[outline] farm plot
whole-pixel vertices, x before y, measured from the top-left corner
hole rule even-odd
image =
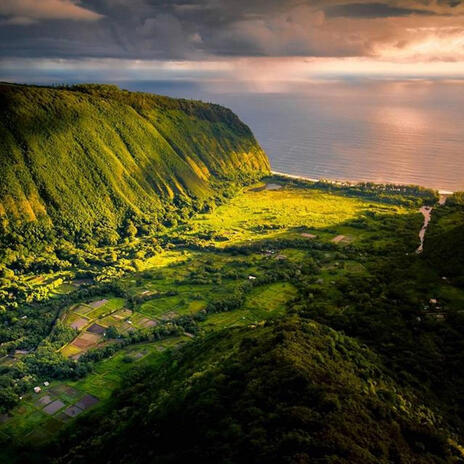
[[[70,322],[70,327],[76,329],[76,330],[80,330],[87,325],[88,325],[89,321],[89,319],[82,317],[77,317],[71,324]]]
[[[163,298],[156,298],[143,303],[138,310],[143,315],[151,319],[164,320],[171,319],[180,315],[191,314],[198,311],[205,306],[198,303],[192,304],[195,301],[189,301],[189,296],[176,295]]]
[[[266,285],[256,288],[247,296],[244,308],[252,311],[256,316],[260,316],[266,318],[271,314],[274,316],[279,314],[283,314],[287,307],[287,303],[297,297],[298,293],[297,289],[290,283],[285,282]]]
[[[2,415],[0,422],[0,435],[9,439],[13,439],[18,443],[26,444],[30,442],[37,444],[41,443],[49,439],[67,423],[110,397],[112,391],[120,385],[127,371],[136,365],[148,365],[157,361],[162,351],[168,348],[176,346],[187,341],[188,337],[173,337],[160,341],[129,346],[123,349],[110,358],[98,362],[93,373],[78,381],[64,381],[54,382],[49,386],[43,386],[41,393],[28,392],[23,398],[20,405],[12,410],[8,415]]]
[[[238,326],[246,326],[252,324],[257,324],[259,320],[252,311],[243,309],[220,313],[216,313],[209,315],[207,319],[200,324],[207,329],[228,328]]]
[[[110,298],[109,300],[105,299],[100,300],[93,303],[94,306],[92,306],[92,303],[88,304],[94,308],[94,309],[86,315],[92,319],[97,319],[106,315],[110,314],[115,311],[124,307],[126,301],[122,298]]]
[[[104,334],[107,328],[112,326],[123,332],[128,330],[131,326],[125,321],[133,312],[124,308],[126,301],[122,298],[105,298],[85,304],[79,304],[74,306],[63,315],[62,319],[65,324],[79,331],[79,335],[71,342],[62,347],[60,351],[63,356],[76,359],[89,349],[98,345],[103,339]]]
[[[84,350],[86,350],[90,347],[95,345],[102,339],[102,335],[89,332],[85,332],[81,334],[72,342],[72,346],[73,345]]]
[[[161,352],[168,348],[176,346],[187,341],[188,337],[173,337],[164,340],[150,343],[145,343],[129,346],[118,352],[110,358],[98,362],[93,372],[84,378],[77,381],[68,381],[67,385],[80,391],[84,391],[102,400],[109,398],[113,390],[119,386],[128,371],[135,365],[144,365],[156,362]],[[77,407],[80,404],[76,403]]]
[[[99,398],[84,391],[76,389],[65,384],[58,382],[52,386],[44,387],[42,391],[38,394],[30,392],[23,396],[20,406],[12,410],[4,419],[0,425],[0,433],[11,439],[14,439],[20,443],[34,442],[39,443],[46,440],[63,426],[65,422],[91,408],[100,402]]]
[[[88,332],[90,331],[86,331],[81,333],[70,343],[66,345],[61,349],[61,353],[66,357],[69,357],[73,359],[77,359],[79,357],[84,353],[91,348],[96,347],[103,339],[103,334]]]

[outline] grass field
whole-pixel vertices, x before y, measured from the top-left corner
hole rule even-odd
[[[297,289],[291,284],[287,282],[271,284],[256,288],[248,295],[245,303],[244,308],[255,312],[261,314],[273,313],[277,312],[280,314],[284,312],[288,302],[295,298],[298,294]]]
[[[262,238],[289,236],[302,236],[315,235],[320,239],[331,240],[340,235],[351,236],[356,239],[364,236],[361,230],[351,226],[352,221],[380,215],[388,216],[411,213],[411,211],[404,207],[366,200],[318,190],[284,186],[278,190],[257,190],[253,188],[243,192],[226,204],[219,207],[212,213],[198,216],[187,228],[184,235],[200,237],[220,247]]]

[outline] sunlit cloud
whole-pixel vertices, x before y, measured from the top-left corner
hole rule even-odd
[[[65,0],[2,0],[0,3],[0,14],[6,17],[3,21],[4,24],[17,25],[29,25],[41,20],[61,20],[65,19],[83,21],[92,21],[100,19],[103,16],[79,5],[79,1]]]
[[[399,61],[464,61],[464,29],[450,28],[452,29],[445,28],[444,30],[440,28],[425,28],[422,30],[419,28],[413,33],[422,36],[401,47],[388,45],[378,47],[378,54],[382,57]]]

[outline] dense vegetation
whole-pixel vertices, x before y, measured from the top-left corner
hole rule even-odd
[[[428,244],[423,255],[415,254],[422,217],[416,210],[421,200],[399,202],[388,199],[361,199],[357,196],[307,185],[282,182],[278,190],[251,187],[214,211],[196,216],[188,223],[169,230],[160,239],[166,249],[145,260],[142,270],[129,270],[119,279],[105,283],[88,283],[68,293],[17,308],[32,323],[43,308],[62,307],[60,318],[49,334],[34,334],[38,348],[27,354],[13,354],[2,366],[4,399],[17,403],[18,387],[24,396],[0,429],[10,439],[2,457],[11,462],[45,461],[72,462],[133,462],[182,462],[188,455],[207,462],[314,462],[359,462],[459,462],[461,450],[464,385],[462,372],[464,319],[461,313],[464,293],[458,277],[450,275],[445,281],[430,262]],[[36,402],[62,388],[72,389],[73,395],[92,394],[101,399],[101,406],[65,427],[59,418],[46,416]],[[107,325],[108,338],[73,361],[75,332],[68,327],[81,314],[95,314],[89,321]],[[449,222],[460,210],[453,197],[448,205],[434,208],[431,230]],[[29,390],[43,380],[51,380],[54,387],[37,396]],[[92,301],[106,295],[108,304],[85,313]],[[57,394],[65,409],[75,401],[67,394]],[[135,330],[127,330],[127,322],[115,318],[123,311]],[[163,353],[156,349],[170,342],[177,348]],[[49,449],[49,442],[63,426],[63,433]],[[33,348],[31,333],[23,334]],[[155,326],[145,328],[145,321],[155,321]],[[137,241],[123,247],[137,247]]]
[[[81,86],[63,89],[4,85],[1,93],[7,109],[1,118],[7,156],[2,158],[12,190],[1,179],[3,215],[0,275],[0,461],[10,463],[152,462],[299,463],[456,463],[464,460],[464,337],[463,194],[455,194],[439,206],[437,192],[413,186],[311,182],[274,177],[242,187],[267,171],[268,163],[249,131],[228,110],[212,105],[125,92],[111,86]],[[422,221],[421,205],[434,205],[422,255],[416,253]],[[52,148],[61,142],[71,156],[57,155]],[[80,165],[92,170],[92,175],[78,176]],[[37,115],[28,127],[21,125],[29,114]],[[69,183],[63,181],[65,172],[74,173]],[[88,209],[87,199],[93,198],[96,206]]]
[[[298,463],[315,462],[388,463],[393,462],[438,463],[450,456],[447,442],[435,426],[432,414],[406,389],[402,389],[389,377],[377,356],[354,340],[319,324],[292,319],[254,329],[235,329],[214,334],[167,355],[154,368],[137,370],[127,379],[124,390],[116,396],[109,408],[97,421],[95,414],[80,422],[71,442],[80,444],[68,450],[70,443],[61,441],[60,446],[65,456],[57,462],[70,463],[92,462],[99,463],[167,463],[188,461],[210,463]]]
[[[459,280],[461,286],[464,286],[464,248],[461,244],[464,238],[464,197],[463,193],[456,193],[448,198],[446,204],[437,210],[428,232],[426,243],[426,257],[433,265],[437,269],[445,276],[449,276],[453,277],[455,281]]]
[[[83,85],[66,88],[50,88],[1,84],[0,89],[0,226],[1,261],[12,265],[20,258],[11,249],[36,249],[42,241],[63,247],[62,239],[74,243],[113,244],[125,238],[152,233],[163,226],[170,226],[180,219],[186,219],[195,211],[207,210],[237,186],[261,176],[269,171],[268,160],[248,128],[229,110],[217,105],[124,91],[114,86],[100,85]]]

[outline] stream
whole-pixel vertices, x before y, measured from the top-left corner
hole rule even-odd
[[[420,244],[416,251],[419,254],[423,252],[424,244],[424,240],[427,228],[429,224],[431,219],[431,215],[433,208],[432,206],[424,206],[420,208],[420,210],[424,217],[424,222],[422,227],[419,233]],[[439,191],[439,200],[438,205],[445,205],[447,200],[448,196],[452,194],[452,192],[446,191]]]
[[[420,243],[420,244],[416,251],[419,254],[423,252],[425,234],[431,219],[431,215],[433,208],[434,207],[428,206],[424,206],[420,208],[420,212],[423,214],[424,218],[424,222],[422,227],[419,233]]]

